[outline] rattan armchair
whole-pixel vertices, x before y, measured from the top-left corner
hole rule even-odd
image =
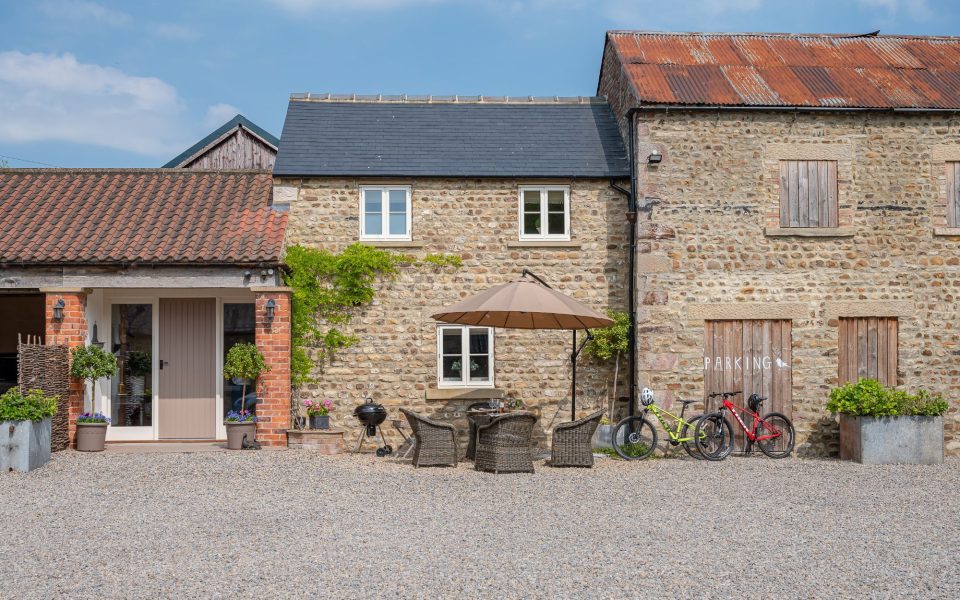
[[[592,439],[602,417],[604,411],[598,411],[582,419],[558,425],[553,429],[550,465],[554,467],[592,467],[594,463],[592,444]]]
[[[415,467],[445,465],[457,466],[457,454],[456,431],[453,425],[428,418],[403,408],[399,409],[406,417],[410,425],[415,442],[412,462]]]
[[[505,414],[494,418],[489,423],[478,428],[475,464],[475,470],[499,473],[534,472],[531,450],[532,432],[538,418],[530,414]]]

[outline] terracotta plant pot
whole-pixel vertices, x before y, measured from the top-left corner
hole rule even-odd
[[[105,439],[108,425],[105,423],[77,423],[76,440],[76,450],[84,452],[99,452],[105,450]]]
[[[255,440],[256,434],[256,423],[252,422],[245,422],[241,423],[235,422],[225,422],[227,434],[227,448],[233,450],[239,450],[243,449],[243,441],[245,436],[248,443],[252,444]]]
[[[310,423],[311,429],[324,430],[329,429],[329,415],[310,415]]]

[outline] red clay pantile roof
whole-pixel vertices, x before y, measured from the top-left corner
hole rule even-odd
[[[0,169],[0,264],[277,264],[281,258],[287,214],[271,209],[272,175],[265,171],[228,171],[116,170]]]
[[[643,104],[776,107],[843,107],[885,109],[960,109],[960,37],[870,36],[743,33],[731,34],[610,31],[606,42],[612,46],[639,102]]]

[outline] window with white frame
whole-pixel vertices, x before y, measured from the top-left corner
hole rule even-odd
[[[406,186],[362,186],[361,191],[360,232],[360,240],[411,240],[411,189]]]
[[[493,328],[469,326],[445,326],[438,327],[438,387],[443,388],[466,387],[494,387],[494,354],[493,345],[494,337]]]
[[[519,222],[521,240],[549,240],[566,241],[570,240],[570,221],[569,186],[521,186],[520,191]]]

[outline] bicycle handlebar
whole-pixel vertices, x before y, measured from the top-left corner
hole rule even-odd
[[[722,397],[726,398],[741,394],[743,391],[732,391],[728,392],[719,392],[708,394],[708,398],[713,398],[722,396]]]

